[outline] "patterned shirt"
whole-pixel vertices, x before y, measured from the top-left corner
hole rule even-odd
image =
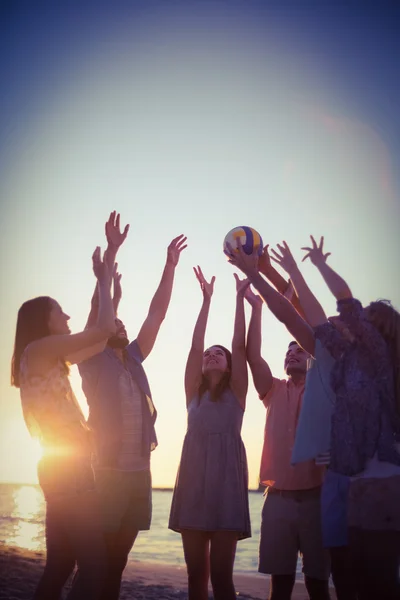
[[[117,469],[125,471],[136,471],[150,469],[150,456],[142,456],[142,422],[143,418],[142,411],[142,392],[127,370],[126,369],[120,374],[119,381],[119,392],[121,399],[122,427],[121,445],[119,453]]]
[[[127,422],[124,418],[123,400],[126,409],[126,402],[131,393],[131,383],[127,376],[135,383],[135,388],[140,389],[141,409],[140,417],[141,423],[140,439],[141,443],[141,455],[150,465],[150,453],[157,445],[157,440],[154,428],[154,424],[157,416],[146,375],[142,365],[143,359],[139,345],[136,340],[128,345],[124,352],[124,362],[117,357],[113,349],[106,347],[104,351],[82,362],[78,366],[82,379],[82,387],[87,399],[89,407],[89,417],[88,421],[93,431],[96,447],[96,467],[119,469],[123,439],[126,435],[126,429]]]
[[[88,426],[71,387],[65,364],[61,360],[44,375],[34,376],[29,375],[27,355],[25,350],[20,363],[20,391],[23,413],[26,424],[32,436],[38,438],[41,444],[47,452],[58,453],[65,455],[89,455],[92,451],[90,430]]]
[[[338,301],[338,309],[341,318],[345,323],[354,337],[353,341],[346,340],[331,323],[327,322],[315,328],[315,335],[328,350],[336,360],[331,373],[331,386],[336,395],[336,402],[331,424],[331,469],[344,475],[353,476],[364,470],[368,460],[372,458],[376,452],[379,460],[400,465],[400,455],[395,447],[400,435],[400,417],[396,414],[393,365],[387,345],[377,329],[365,318],[362,306],[358,300],[352,298]]]

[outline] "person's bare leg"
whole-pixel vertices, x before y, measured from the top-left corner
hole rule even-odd
[[[78,570],[70,592],[66,600],[85,600],[89,598],[99,600],[102,592],[107,564],[99,501],[97,492],[89,491],[80,495],[76,502],[69,501],[69,518],[66,524],[69,538],[74,548]]]
[[[119,596],[122,577],[123,572],[127,563],[129,554],[133,546],[139,532],[123,520],[118,531],[114,533],[105,533],[104,537],[106,545],[107,557],[107,574],[101,598],[101,600],[118,600]]]
[[[291,600],[292,592],[294,587],[295,581],[295,573],[291,574],[271,575],[271,580],[269,600]]]
[[[55,502],[50,500],[46,502],[46,563],[45,568],[34,595],[34,600],[59,600],[64,585],[74,570],[76,557],[65,528],[65,515],[60,506],[60,502]]]
[[[305,576],[305,585],[309,595],[310,600],[330,600],[329,585],[328,580],[323,580]]]
[[[210,551],[210,558],[211,580],[215,600],[236,600],[236,595],[233,580],[233,571],[237,542],[237,532],[230,532],[218,531],[211,534]]]
[[[185,559],[187,567],[188,579],[188,596],[189,600],[208,600],[208,592],[209,564],[210,560],[209,555],[209,534],[203,531],[189,530],[183,530],[181,533]]]

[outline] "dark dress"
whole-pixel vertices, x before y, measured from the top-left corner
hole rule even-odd
[[[231,390],[227,389],[217,401],[211,400],[208,390],[201,398],[193,398],[188,407],[188,429],[184,440],[181,459],[172,501],[169,523],[169,529],[179,532],[184,529],[211,531],[235,531],[240,540],[251,536],[248,496],[248,472],[245,448],[241,436],[241,430],[244,411]]]

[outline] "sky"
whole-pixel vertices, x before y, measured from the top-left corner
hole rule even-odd
[[[183,232],[189,239],[177,269],[171,304],[155,346],[145,365],[158,413],[157,430],[159,445],[152,455],[153,485],[173,487],[186,427],[183,375],[194,324],[201,304],[201,292],[191,267],[200,264],[206,277],[217,276],[205,343],[231,344],[235,303],[233,269],[222,252],[223,237],[233,226],[252,225],[273,248],[285,238],[299,262],[310,235],[324,236],[330,264],[347,280],[355,296],[365,303],[378,298],[389,298],[400,309],[399,252],[400,73],[399,9],[390,2],[368,9],[355,2],[339,8],[333,3],[191,1],[29,3],[17,1],[2,5],[0,16],[0,73],[2,84],[0,128],[0,275],[2,280],[0,324],[0,481],[36,482],[37,445],[30,439],[23,422],[18,391],[10,387],[10,364],[18,309],[24,301],[37,295],[51,295],[70,316],[73,333],[85,326],[94,284],[90,257],[96,245],[105,248],[104,223],[112,209],[121,213],[121,224],[130,223],[130,233],[118,257],[124,291],[119,311],[131,339],[135,339],[162,274],[168,242]],[[242,433],[249,461],[250,487],[257,488],[265,412],[250,381]],[[284,377],[283,362],[290,336],[265,307],[263,317],[263,354],[276,377]],[[303,274],[328,313],[335,313],[335,302],[312,264],[302,263]],[[87,409],[76,367],[72,368],[72,385],[86,415]]]

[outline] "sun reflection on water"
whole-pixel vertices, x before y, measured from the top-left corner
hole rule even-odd
[[[37,487],[31,486],[22,486],[14,492],[13,497],[15,504],[14,515],[20,518],[27,519],[36,519],[43,503],[43,497],[41,492]]]
[[[30,486],[21,486],[16,489],[13,494],[13,507],[11,515],[11,519],[16,521],[7,533],[5,543],[13,546],[17,546],[31,550],[37,550],[43,548],[44,524],[43,520],[44,514],[44,505],[42,493],[38,487]]]

